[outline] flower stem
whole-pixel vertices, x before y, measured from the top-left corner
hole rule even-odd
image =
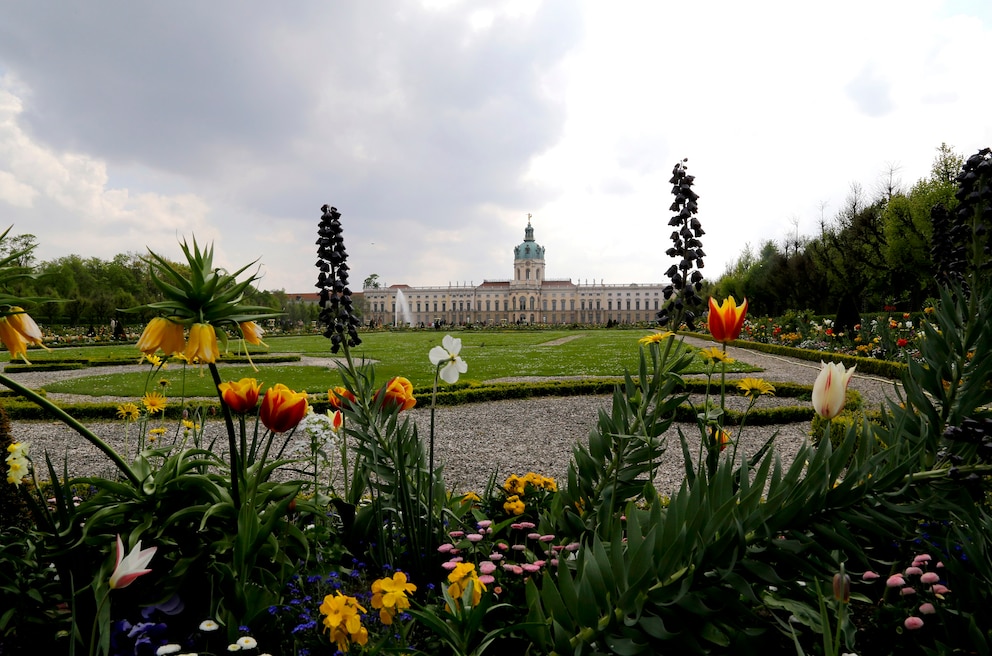
[[[232,498],[235,508],[241,509],[240,479],[241,460],[239,452],[236,433],[230,409],[224,401],[219,387],[222,381],[216,363],[207,363],[214,383],[214,387],[219,399],[222,413],[224,418],[229,440],[229,447],[231,462],[231,490]]]

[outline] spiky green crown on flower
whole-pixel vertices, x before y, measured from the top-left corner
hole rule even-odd
[[[149,258],[141,258],[150,266],[153,282],[162,293],[166,300],[130,308],[124,311],[135,312],[145,309],[155,310],[182,324],[205,323],[217,327],[279,316],[281,313],[264,306],[241,304],[245,291],[259,276],[252,274],[239,283],[237,277],[256,264],[257,259],[232,274],[213,266],[213,245],[201,250],[194,237],[192,250],[184,239],[180,244],[189,266],[189,277],[185,276],[174,264],[149,249]]]

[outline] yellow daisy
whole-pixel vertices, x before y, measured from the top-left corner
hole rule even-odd
[[[742,378],[736,385],[741,390],[744,395],[753,398],[765,395],[775,395],[775,389],[773,385],[762,379],[750,377]]]
[[[709,347],[700,350],[700,355],[708,362],[715,362],[732,363],[736,361],[725,354],[726,353],[719,347]]]
[[[158,392],[149,392],[143,397],[142,402],[149,414],[153,415],[165,409],[167,405],[167,401],[165,396]]]
[[[118,406],[117,411],[117,415],[118,417],[127,421],[137,421],[141,415],[138,407],[136,404],[128,402]]]
[[[657,332],[639,339],[639,344],[645,345],[649,345],[653,343],[659,343],[675,335],[676,334],[670,331],[663,331],[661,332]]]

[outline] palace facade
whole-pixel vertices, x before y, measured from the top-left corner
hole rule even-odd
[[[574,283],[569,279],[546,279],[545,248],[535,242],[529,214],[523,242],[514,248],[513,277],[508,280],[486,280],[477,286],[417,287],[401,284],[363,290],[366,306],[366,319],[377,324],[407,324],[429,326],[436,323],[455,324],[505,325],[517,323],[530,324],[582,324],[633,323],[653,321],[662,305],[664,283],[615,285]]]

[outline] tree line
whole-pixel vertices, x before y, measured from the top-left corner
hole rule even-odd
[[[929,298],[937,297],[937,278],[932,254],[933,232],[930,210],[939,204],[951,210],[957,205],[955,180],[965,159],[943,143],[937,150],[930,173],[906,190],[898,180],[896,167],[890,166],[871,195],[859,183],[852,184],[844,205],[831,219],[821,213],[818,234],[802,237],[798,232],[798,220],[793,220],[794,230],[779,241],[766,241],[755,251],[748,246],[711,288],[713,295],[721,299],[729,295],[749,300],[749,312],[757,315],[780,316],[790,309],[848,317],[889,308],[905,312],[921,310]]]
[[[15,253],[23,253],[16,263],[35,275],[18,279],[8,291],[20,297],[41,297],[54,299],[58,302],[40,303],[30,309],[32,316],[40,323],[53,330],[57,327],[105,332],[112,320],[128,325],[143,325],[155,314],[149,310],[128,314],[121,310],[162,300],[161,294],[152,280],[147,264],[138,253],[121,253],[109,260],[93,257],[85,258],[78,255],[70,255],[37,263],[31,251],[38,239],[32,234],[10,235],[0,243],[0,259]],[[276,321],[280,328],[289,330],[308,327],[320,311],[315,304],[297,300],[283,290],[271,291],[249,288],[245,302],[273,308],[285,314]],[[177,270],[188,271],[186,264],[171,262]]]

